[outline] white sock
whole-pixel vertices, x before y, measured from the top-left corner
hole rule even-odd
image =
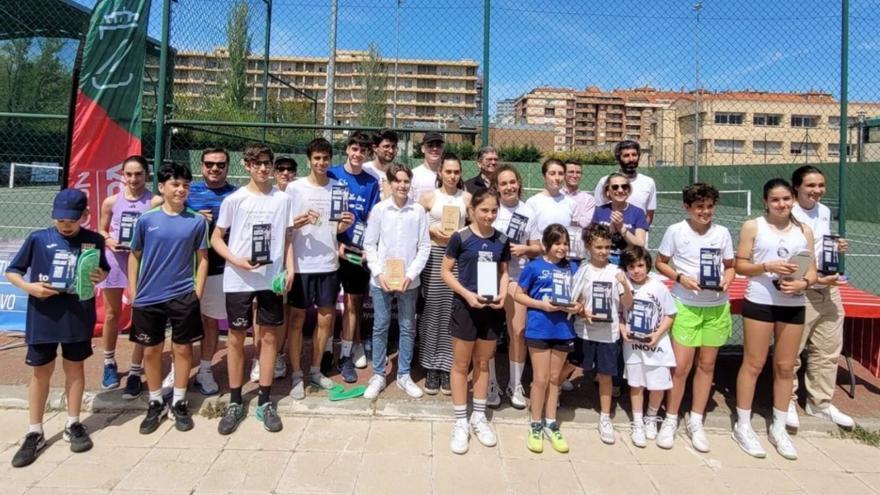
[[[184,399],[186,392],[186,387],[180,388],[175,387],[173,390],[173,396],[172,405],[176,405],[180,401]]]
[[[152,402],[154,401],[161,402],[163,401],[162,391],[161,388],[160,389],[153,391],[149,391],[149,401]]]
[[[659,408],[655,408],[649,405],[647,409],[647,416],[657,416],[659,412]]]
[[[495,384],[497,385],[497,380],[495,364],[495,359],[494,357],[489,360],[488,366],[490,385]]]
[[[211,368],[212,362],[211,360],[207,360],[201,359],[200,362],[199,372],[204,373],[210,373],[212,372]]]
[[[785,429],[785,424],[787,416],[787,410],[784,411],[773,408],[773,421],[771,427],[775,432],[784,431]]]
[[[518,362],[510,361],[509,365],[510,371],[510,383],[512,384],[511,388],[514,389],[522,383],[522,376],[525,364],[524,362]]]
[[[675,423],[677,426],[678,416],[677,414],[671,414],[667,413],[665,417],[665,420],[669,420],[675,422]]]
[[[341,348],[340,355],[343,357],[348,357],[351,355],[351,351],[353,346],[353,342],[349,340],[341,340]]]
[[[309,370],[310,375],[319,375],[321,374],[320,367],[321,366],[311,366]]]
[[[743,425],[743,427],[747,426],[751,428],[750,422],[751,416],[751,409],[742,409],[738,407],[736,408],[737,416],[737,425]]]
[[[115,350],[110,350],[112,351],[105,350],[104,352],[103,350],[104,361],[104,365],[114,365],[116,364],[115,357]]]
[[[546,418],[545,416],[544,420],[544,424],[546,427],[550,427],[555,424],[556,424],[556,419],[554,418]]]
[[[696,413],[692,411],[691,411],[689,415],[689,423],[692,424],[699,426],[702,426],[703,422],[703,414]]]
[[[80,418],[79,415],[75,416],[72,416],[68,415],[66,423],[66,427],[70,427],[72,424],[80,422]]]
[[[642,423],[643,421],[643,414],[640,412],[634,412],[633,415],[633,422],[638,423]]]
[[[328,339],[326,344],[325,345],[324,351],[332,353],[333,351],[333,339],[332,334]]]
[[[610,421],[610,413],[606,413],[602,412],[600,414],[600,420],[606,420]]]
[[[465,404],[463,405],[453,405],[454,413],[457,422],[467,422],[467,405]]]
[[[142,376],[144,371],[143,368],[142,363],[136,363],[132,362],[129,373],[133,376]]]
[[[30,424],[29,426],[28,433],[38,433],[42,434],[43,432],[43,427],[42,423],[38,423],[36,424]]]

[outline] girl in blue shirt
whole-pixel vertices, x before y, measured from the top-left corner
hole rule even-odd
[[[570,316],[582,312],[582,303],[572,301],[570,290],[571,278],[577,270],[577,263],[566,259],[569,249],[569,233],[562,224],[551,224],[543,232],[542,239],[545,255],[528,263],[520,276],[514,300],[527,307],[526,342],[532,362],[533,376],[530,393],[531,405],[531,416],[530,431],[527,442],[528,449],[537,453],[543,452],[543,435],[547,436],[555,450],[564,453],[570,449],[558,428],[556,413],[562,370],[569,352],[573,350],[575,334]]]

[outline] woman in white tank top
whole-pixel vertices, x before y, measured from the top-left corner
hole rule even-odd
[[[788,260],[797,253],[812,253],[813,240],[810,228],[797,221],[792,214],[795,198],[794,190],[785,179],[773,179],[764,184],[763,195],[765,215],[745,222],[741,230],[736,255],[736,273],[749,277],[742,314],[744,331],[744,355],[737,379],[737,422],[734,428],[734,438],[745,452],[756,457],[766,457],[765,453],[750,423],[751,411],[757,379],[765,364],[772,336],[774,342],[773,359],[774,381],[773,392],[773,420],[768,438],[783,458],[797,459],[797,452],[784,426],[791,394],[794,366],[803,330],[805,298],[804,292],[817,279],[815,263],[811,262],[804,275],[797,274],[798,265]]]

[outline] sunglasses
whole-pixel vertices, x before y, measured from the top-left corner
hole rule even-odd
[[[625,191],[629,191],[632,187],[628,184],[611,184],[609,187],[611,190],[616,191],[620,190]]]
[[[275,169],[276,172],[296,172],[296,168],[295,167],[285,166],[276,166]]]
[[[216,168],[221,170],[226,168],[227,164],[227,162],[219,162],[203,161],[203,166],[208,169]]]

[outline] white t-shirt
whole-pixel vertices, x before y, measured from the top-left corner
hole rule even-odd
[[[630,179],[630,183],[632,190],[627,202],[647,212],[656,210],[657,198],[655,181],[652,178],[641,173],[637,173],[635,179]],[[604,176],[598,183],[594,192],[594,197],[598,205],[604,204],[610,201],[604,194],[604,186],[608,176]]]
[[[817,267],[823,255],[823,250],[822,245],[824,236],[831,236],[831,212],[829,208],[821,203],[817,203],[812,209],[808,210],[803,209],[797,201],[792,208],[792,213],[797,220],[802,223],[807,225],[811,228],[814,238],[814,255],[817,263]],[[825,284],[816,284],[811,287],[818,289],[825,288]]]
[[[620,296],[624,291],[624,287],[617,279],[617,274],[622,272],[618,266],[609,263],[604,268],[597,268],[588,262],[581,265],[572,282],[572,295],[582,301],[585,307],[589,312],[594,313],[593,302],[593,286],[598,283],[606,284],[605,297],[610,300],[610,321],[594,321],[589,325],[581,316],[575,319],[574,328],[579,338],[592,341],[612,343],[620,340],[619,327],[619,308]]]
[[[723,260],[734,260],[734,252],[730,233],[726,227],[713,223],[705,234],[700,235],[691,228],[686,219],[670,226],[665,232],[658,250],[660,254],[668,257],[677,271],[699,282],[701,249],[708,249],[719,250],[720,258],[716,261],[720,264],[718,273],[723,277]],[[728,293],[711,290],[701,290],[696,294],[676,283],[673,288],[673,295],[684,304],[697,307],[710,307],[723,305],[729,300]]]
[[[379,170],[376,166],[374,161],[369,161],[363,164],[363,171],[364,171],[377,179],[380,185],[380,195],[383,200],[390,196],[390,185],[386,173]]]
[[[627,320],[628,328],[632,328],[636,318],[643,318],[645,327],[655,331],[664,317],[673,315],[677,312],[674,300],[670,292],[663,283],[655,279],[649,278],[641,287],[632,283],[633,293],[633,308],[627,312]],[[647,343],[638,342],[624,343],[623,352],[625,363],[630,364],[636,364],[640,363],[651,366],[675,367],[676,363],[668,331],[659,341],[656,347],[649,347]]]
[[[293,229],[292,237],[295,269],[295,273],[327,273],[336,271],[339,267],[338,252],[337,229],[338,222],[330,222],[332,186],[338,182],[331,178],[326,186],[322,187],[312,183],[307,176],[290,183],[285,192],[293,197],[292,218],[313,210],[319,213],[319,220],[314,224],[308,224],[299,229]]]
[[[530,207],[534,213],[535,230],[533,232],[532,240],[540,240],[544,230],[551,224],[557,223],[567,227],[571,226],[576,206],[573,200],[569,197],[561,193],[554,197],[540,192],[526,200],[526,205]]]
[[[410,197],[416,202],[418,202],[421,196],[436,189],[436,185],[437,173],[432,170],[424,163],[413,169],[413,176],[411,182]]]
[[[521,201],[514,207],[508,207],[500,204],[496,219],[493,223],[493,227],[500,232],[507,234],[510,222],[514,214],[518,214],[528,219],[526,223],[524,232],[521,239],[511,239],[511,244],[527,244],[529,240],[541,237],[541,233],[535,233],[534,211],[525,203]],[[528,257],[520,257],[512,256],[508,266],[509,277],[511,281],[517,281],[522,270],[530,260]]]
[[[290,221],[293,203],[292,199],[288,195],[274,187],[268,195],[259,194],[242,187],[223,199],[215,226],[229,231],[228,246],[233,255],[250,259],[254,248],[253,240],[255,236],[269,237],[269,242],[262,245],[263,249],[268,246],[271,263],[252,270],[246,270],[226,263],[223,276],[223,292],[251,292],[271,289],[272,278],[284,269],[284,255],[285,233]]]

